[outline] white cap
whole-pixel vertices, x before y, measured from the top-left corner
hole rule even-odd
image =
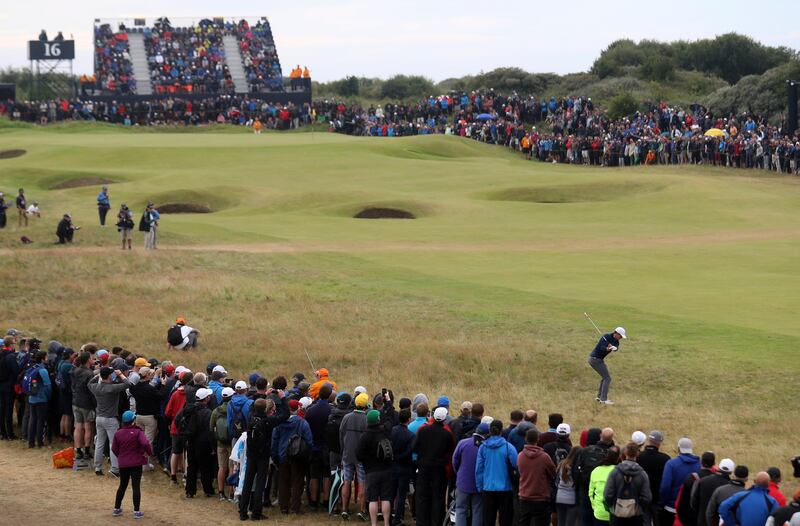
[[[623,339],[627,339],[626,332],[624,328],[622,327],[617,327],[615,330],[615,332],[619,334]]]
[[[560,436],[569,436],[571,432],[570,424],[562,423],[557,426],[556,430],[556,434]]]
[[[212,369],[212,373],[215,372],[221,372],[226,375],[228,374],[224,367],[221,365],[217,365]]]
[[[196,391],[195,398],[198,400],[203,400],[205,399],[213,393],[210,389],[206,388],[201,388]]]
[[[187,368],[181,365],[180,365],[175,368],[175,373],[176,375],[180,375],[182,372],[187,371]]]
[[[461,409],[464,410],[471,410],[473,405],[472,402],[468,401],[464,401],[461,405]]]
[[[493,420],[494,420],[493,417],[489,416],[483,416],[481,420],[481,424],[485,424],[490,425]]]
[[[439,407],[435,409],[434,414],[434,420],[439,421],[443,421],[447,418],[448,412],[446,408],[442,407]]]
[[[358,386],[354,389],[354,393],[356,396],[361,393],[366,393],[367,391],[367,389],[363,386]]]
[[[682,437],[678,442],[678,447],[681,454],[693,454],[693,444],[691,439],[686,437]]]
[[[314,401],[309,397],[302,397],[299,401],[300,406],[304,409],[308,408],[312,403]]]
[[[631,441],[640,446],[644,444],[645,443],[647,438],[645,434],[641,431],[637,431],[633,432],[631,437]]]
[[[234,389],[233,389],[229,387],[226,387],[222,389],[222,397],[228,397],[233,396],[234,392],[235,393]]]
[[[246,382],[240,380],[236,382],[235,386],[234,386],[237,391],[242,390],[247,390],[248,387]]]
[[[718,466],[719,470],[726,473],[731,473],[735,470],[736,466],[733,460],[728,458],[724,458],[726,459],[721,460]]]

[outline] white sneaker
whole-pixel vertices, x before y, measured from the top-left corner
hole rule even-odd
[[[609,400],[605,400],[600,402],[606,405],[614,405],[614,402],[613,402]]]

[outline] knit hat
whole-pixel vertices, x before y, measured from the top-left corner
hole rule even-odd
[[[368,425],[375,425],[379,423],[380,421],[380,412],[376,410],[372,409],[374,410],[370,410],[367,414],[367,421]]]
[[[122,418],[122,422],[125,423],[129,423],[134,421],[136,416],[134,412],[129,410],[123,413]]]
[[[369,398],[368,394],[364,393],[360,393],[355,399],[355,406],[358,408],[366,408],[369,402]]]

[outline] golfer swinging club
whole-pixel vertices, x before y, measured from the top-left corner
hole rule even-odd
[[[602,335],[594,349],[591,353],[588,361],[590,365],[601,377],[601,379],[596,400],[602,404],[613,405],[612,401],[608,400],[608,392],[611,381],[611,377],[604,360],[610,353],[618,350],[620,339],[626,339],[626,330],[622,327],[618,327],[611,333]]]

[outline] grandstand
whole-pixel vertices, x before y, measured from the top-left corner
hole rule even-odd
[[[270,23],[266,17],[175,19],[161,17],[150,19],[96,19],[94,25],[94,78],[82,81],[81,98],[101,99],[140,99],[174,97],[189,98],[204,98],[222,95],[244,95],[269,101],[302,103],[311,101],[310,78],[286,87]]]

